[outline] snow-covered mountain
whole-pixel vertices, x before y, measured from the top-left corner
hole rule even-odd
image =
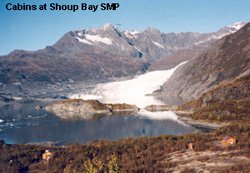
[[[0,56],[0,81],[2,90],[8,90],[13,87],[18,91],[22,91],[28,87],[34,88],[33,84],[39,83],[38,85],[56,84],[61,85],[71,83],[75,81],[79,81],[87,83],[105,81],[126,76],[134,76],[144,73],[155,63],[160,60],[183,50],[188,50],[195,46],[205,47],[220,38],[235,31],[244,25],[244,23],[237,23],[233,25],[225,27],[217,32],[211,33],[196,33],[192,32],[180,33],[164,33],[154,28],[150,27],[143,31],[123,31],[110,24],[107,24],[100,28],[94,29],[71,31],[67,33],[53,45],[37,51],[30,51],[16,50],[5,56]],[[183,61],[188,60],[190,57],[182,59],[177,56],[171,58],[180,59],[174,62],[170,68],[178,64]],[[10,94],[14,89],[10,89]]]
[[[208,36],[195,43],[196,45],[200,45],[209,43],[210,41],[214,41],[220,39],[225,36],[230,34],[234,33],[240,29],[247,24],[245,23],[247,22],[237,22],[231,25],[226,26],[220,29],[216,32],[208,34]]]
[[[123,55],[135,58],[144,58],[151,62],[153,62],[158,59],[164,56],[170,55],[174,52],[192,47],[197,45],[208,46],[210,43],[236,31],[240,28],[246,24],[243,22],[239,22],[229,26],[227,26],[221,29],[216,32],[210,33],[195,33],[191,32],[181,33],[163,33],[156,29],[151,27],[143,31],[122,31],[110,24],[106,24],[102,27],[97,29],[81,30],[70,32],[66,34],[53,46],[55,50],[62,51],[87,52],[92,51],[98,53],[112,53],[116,55]],[[66,43],[71,43],[71,47],[70,45]]]

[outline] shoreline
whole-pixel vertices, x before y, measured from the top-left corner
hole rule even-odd
[[[222,122],[211,121],[201,120],[195,120],[191,118],[186,117],[178,116],[179,117],[178,119],[183,122],[194,127],[203,132],[209,132],[214,130],[218,130],[220,128],[230,125],[230,123]]]
[[[196,128],[199,131],[203,133],[210,132],[210,131],[218,129],[229,124],[230,123],[211,122],[210,122],[203,120],[196,120],[183,116],[185,115],[192,114],[192,112],[190,111],[178,111],[176,106],[174,106],[162,105],[164,109],[163,110],[157,109],[157,111],[148,111],[154,113],[166,111],[170,111],[174,113],[177,117],[175,121],[180,121],[186,124]],[[22,102],[26,100],[34,101],[39,101],[46,104],[56,101],[61,100],[66,100],[64,99],[59,99],[47,98],[45,99],[34,98],[30,99],[22,99],[20,102],[20,100],[10,103],[10,104]],[[40,143],[41,142],[35,143],[37,142],[33,143],[37,145],[41,144],[44,145],[44,144],[47,145],[57,146],[58,144],[56,141],[53,145],[51,142],[52,141],[45,141]],[[42,108],[43,110],[45,106],[42,103],[43,108]],[[195,132],[196,131],[192,132],[187,134],[191,134]],[[166,133],[162,135],[170,135]],[[170,119],[174,120],[175,119],[169,118],[166,119]],[[136,139],[138,137],[132,137]],[[158,106],[160,105],[155,105]],[[138,112],[139,113],[141,110]],[[154,119],[156,118],[151,118]],[[26,143],[29,144],[31,143]]]

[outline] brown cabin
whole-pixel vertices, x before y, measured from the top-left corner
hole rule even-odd
[[[193,150],[194,148],[194,144],[193,143],[189,143],[188,142],[187,147],[189,150]]]
[[[52,157],[54,155],[48,150],[47,150],[43,153],[42,158],[42,159],[48,162]]]
[[[222,145],[224,146],[228,146],[236,144],[237,140],[236,142],[236,137],[231,137],[227,136],[222,140],[221,141]]]

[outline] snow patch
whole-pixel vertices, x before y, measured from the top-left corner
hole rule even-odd
[[[227,35],[231,34],[232,33],[237,32],[235,31],[231,31],[231,29],[228,33],[222,34],[216,37],[216,39],[220,39]]]
[[[166,48],[161,44],[157,42],[153,41],[152,41],[152,43],[159,47],[163,49]]]
[[[240,29],[247,24],[244,22],[237,22],[232,25],[230,25],[226,26],[228,30],[226,30],[228,31],[220,34],[214,34],[207,38],[203,40],[196,42],[195,45],[198,45],[203,43],[206,42],[213,40],[217,40],[222,38],[227,35],[234,33]]]
[[[242,27],[246,25],[246,23],[244,22],[237,22],[233,24],[228,27],[231,27],[237,30],[241,29]]]
[[[132,35],[135,35],[140,34],[140,31],[139,31],[133,30],[135,31],[130,31],[131,36]]]
[[[80,37],[84,36],[82,35],[84,34],[80,31],[76,33],[78,34],[77,35]]]
[[[92,45],[94,44],[89,41],[88,40],[77,37],[74,37],[80,42],[86,44]]]
[[[111,45],[112,43],[112,42],[109,38],[103,37],[102,37],[99,35],[92,35],[86,34],[85,36],[87,40],[91,41],[92,42],[101,42],[105,44]]]
[[[140,52],[144,52],[142,51],[138,48],[138,47],[134,46],[135,49]]]
[[[152,96],[147,95],[152,93],[156,90],[160,89],[160,88],[171,76],[178,67],[182,65],[187,62],[183,62],[174,68],[170,69],[171,70],[155,71],[149,72],[145,74],[141,75],[129,80],[99,84],[91,91],[91,95],[98,99],[100,101],[104,103],[122,103],[133,104],[141,108],[153,104],[160,105],[165,104]],[[89,96],[83,93],[84,94],[77,94],[77,97],[73,95],[69,96],[70,98],[78,98],[85,99]]]
[[[0,123],[4,122],[4,120],[0,119]]]
[[[101,42],[105,44],[111,45],[112,43],[112,42],[109,38],[98,36],[100,35],[92,35],[86,34],[85,37],[87,39],[84,39],[79,37],[75,37],[79,42],[91,45],[93,45],[94,42]]]
[[[231,30],[223,34],[217,35],[213,35],[209,37],[206,39],[196,42],[195,41],[195,45],[197,45],[213,40],[217,40],[223,38],[223,37],[232,33],[237,32],[235,31],[231,31]]]
[[[135,31],[124,31],[124,34],[129,38],[135,38],[139,35],[138,34],[142,33],[139,31],[133,30]]]
[[[213,35],[210,37],[209,37],[206,39],[196,42],[195,41],[195,45],[198,45],[203,43],[206,42],[213,40],[219,39],[226,35],[228,34],[226,34],[222,36],[217,36]]]

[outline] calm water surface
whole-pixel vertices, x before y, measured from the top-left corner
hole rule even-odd
[[[45,105],[41,102],[27,101],[28,102],[17,103],[0,107],[0,139],[4,139],[6,143],[29,143],[44,142],[69,143],[86,143],[93,140],[104,139],[116,140],[124,137],[147,136],[152,136],[166,134],[173,134],[173,135],[190,133],[196,130],[195,128],[180,122],[175,121],[170,119],[160,120],[137,116],[124,116],[116,115],[102,118],[95,120],[64,120],[59,118],[53,114],[43,110],[36,110],[35,105]]]

